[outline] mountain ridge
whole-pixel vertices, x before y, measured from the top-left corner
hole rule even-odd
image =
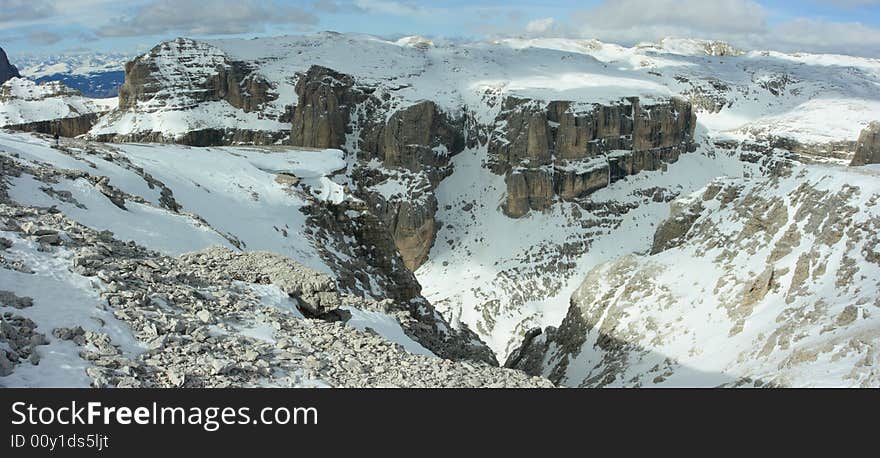
[[[164,193],[163,208],[176,213],[183,209],[217,232],[220,244],[250,253],[261,246],[331,274],[339,291],[376,301],[391,300],[402,331],[439,355],[508,365],[570,386],[612,384],[801,385],[797,374],[773,379],[766,370],[732,361],[722,368],[646,338],[650,329],[624,333],[581,311],[596,308],[581,286],[612,270],[622,281],[601,291],[611,298],[642,280],[656,289],[667,288],[671,279],[651,276],[656,263],[694,242],[691,231],[713,217],[739,218],[748,235],[735,240],[749,246],[761,243],[766,219],[730,215],[737,190],[761,190],[752,200],[791,199],[790,175],[809,177],[816,202],[837,198],[821,185],[826,168],[842,166],[873,148],[873,142],[856,139],[877,114],[880,103],[872,89],[880,80],[880,61],[842,56],[744,51],[719,43],[683,39],[629,48],[590,40],[512,39],[491,43],[455,43],[411,37],[395,41],[354,34],[321,33],[307,36],[212,40],[179,39],[163,42],[128,63],[118,105],[75,144],[74,156],[86,161],[83,151],[104,151],[116,161],[138,161],[143,172],[161,177],[149,185],[202,197],[188,202]],[[215,157],[294,157],[309,151],[334,165],[332,170],[280,167],[264,158],[258,167],[275,175],[228,175],[228,181],[251,191],[252,203],[233,203],[249,193],[213,184],[211,173],[227,176],[222,163],[200,162]],[[730,326],[747,329],[729,338],[738,345],[760,344],[736,340],[754,325],[779,336],[792,321],[772,321],[761,309],[796,315],[805,307],[767,292],[747,310],[724,306],[700,311],[732,314]],[[278,199],[275,184],[317,203],[280,215],[261,214],[266,196]],[[218,202],[273,226],[265,242],[211,208]],[[784,273],[755,268],[756,291],[774,291],[774,282],[800,269],[797,262]],[[630,308],[656,325],[699,334],[704,328],[688,329],[635,303]],[[129,199],[98,177],[93,177],[102,195],[122,211]],[[85,199],[78,189],[41,191],[74,213],[67,191]],[[869,374],[838,378],[849,359],[834,366],[836,383],[874,383]],[[356,324],[361,302],[325,317]],[[782,343],[767,352],[775,360],[795,357],[800,347]],[[182,177],[162,164],[142,162],[149,152],[168,161],[175,156]],[[797,225],[811,225],[817,211],[801,206]],[[739,183],[705,200],[695,199],[720,183]],[[287,244],[289,234],[309,242],[292,252]],[[874,192],[869,181],[854,179],[862,196]],[[739,272],[746,267],[731,261],[712,268]],[[727,287],[717,302],[727,304],[739,293]],[[872,321],[858,309],[854,320],[846,323],[861,326]],[[706,339],[706,354],[718,350],[721,339]],[[829,262],[825,276],[837,275],[844,267]],[[627,269],[641,269],[639,280],[626,277]],[[586,359],[598,347],[600,362]]]

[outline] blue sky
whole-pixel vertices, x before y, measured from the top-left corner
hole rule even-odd
[[[0,0],[0,45],[11,55],[41,55],[83,51],[141,53],[163,40],[180,36],[202,37],[255,36],[305,33],[323,30],[370,33],[383,36],[420,35],[458,39],[480,39],[504,36],[559,36],[577,38],[594,38],[624,44],[656,40],[666,36],[724,39],[742,48],[844,53],[880,57],[880,0],[555,0],[545,1],[459,0],[430,2],[401,0],[89,0]]]

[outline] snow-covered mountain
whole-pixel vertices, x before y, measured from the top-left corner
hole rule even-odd
[[[550,100],[610,101],[632,96],[652,97],[685,96],[703,113],[700,122],[714,131],[723,131],[739,137],[792,140],[806,147],[854,140],[879,109],[875,96],[880,70],[879,60],[836,55],[786,54],[770,51],[740,51],[724,48],[724,43],[668,39],[656,45],[643,44],[630,48],[592,40],[550,39],[508,39],[495,42],[435,45],[428,40],[405,39],[393,43],[373,37],[327,32],[315,35],[257,39],[200,41],[180,40],[165,43],[152,52],[170,61],[213,74],[217,62],[193,61],[196,56],[213,56],[228,66],[237,61],[250,68],[242,73],[267,80],[269,100],[258,100],[260,117],[283,120],[296,101],[296,74],[305,72],[311,65],[321,65],[355,77],[361,84],[385,86],[399,105],[428,98],[452,113],[466,106],[479,115],[495,116],[482,100],[489,94],[512,95]],[[134,115],[125,110],[127,122],[108,123],[95,132],[124,134],[151,129],[156,112],[176,111],[175,106],[148,105],[145,98]],[[172,134],[211,125],[191,110],[183,110],[175,116],[166,115],[168,125],[156,130]],[[228,127],[225,117],[245,118],[250,110],[240,109],[218,117],[214,125]],[[190,84],[183,74],[165,74],[165,85]],[[276,130],[275,126],[254,123],[260,130]],[[824,127],[827,122],[835,123],[832,129]]]
[[[559,326],[533,338],[510,364],[570,386],[835,386],[876,387],[880,382],[878,347],[880,340],[877,309],[880,305],[880,238],[876,235],[880,220],[880,167],[794,166],[778,176],[763,179],[719,178],[700,190],[673,201],[673,215],[658,228],[651,253],[628,254],[593,268],[573,295],[568,313]]]
[[[120,54],[108,54],[84,52],[60,55],[35,57],[35,56],[16,58],[16,62],[21,71],[21,76],[31,79],[39,83],[51,81],[58,81],[90,98],[98,98],[117,97],[119,87],[124,83],[125,69],[125,64],[132,56]]]
[[[51,134],[57,134],[68,137],[74,137],[88,132],[100,114],[110,111],[116,106],[116,99],[91,99],[57,81],[38,83],[28,79],[15,77],[0,85],[0,127]]]
[[[857,209],[858,216],[840,223],[848,234],[872,218],[873,173],[843,169],[854,157],[874,157],[870,123],[880,117],[880,61],[868,58],[739,50],[720,42],[673,39],[627,47],[592,40],[520,39],[458,44],[412,36],[392,42],[371,36],[327,32],[312,35],[241,40],[197,40],[181,38],[160,44],[128,63],[117,108],[101,117],[76,148],[83,151],[111,148],[113,159],[132,162],[179,195],[200,196],[182,207],[237,249],[274,251],[331,276],[345,295],[416,300],[406,312],[419,323],[462,330],[450,340],[418,333],[401,321],[405,332],[434,353],[453,346],[452,356],[479,355],[489,347],[499,361],[568,385],[745,384],[750,380],[781,385],[877,385],[876,376],[852,366],[871,359],[871,345],[861,346],[825,365],[797,359],[808,346],[836,345],[872,322],[866,304],[877,298],[870,246],[867,254],[832,244],[825,252],[825,269],[794,303],[775,285],[748,309],[722,316],[752,273],[789,281],[800,256],[824,244],[809,227],[838,201]],[[774,249],[766,220],[748,215],[751,203],[786,201],[785,213],[803,232],[796,258],[700,258],[708,248],[731,242],[741,254]],[[307,224],[292,227],[289,214],[214,181],[219,176],[244,190],[274,182],[293,183],[322,204],[302,206]],[[684,289],[690,267],[675,268],[689,262],[730,281],[705,295],[683,296],[658,313],[656,291]],[[326,170],[279,168],[254,151],[299,155],[319,151],[315,164],[335,164]],[[599,334],[605,310],[619,311],[628,332]],[[789,326],[808,338],[803,345],[769,343],[767,335],[785,333]],[[822,317],[796,326],[778,316],[799,316],[820,301]],[[74,204],[62,212],[88,227],[102,224]],[[682,228],[682,244],[655,251],[656,239]],[[100,147],[95,141],[176,143],[204,147],[129,145]],[[815,190],[814,208],[794,201],[800,184]],[[860,190],[842,199],[825,183],[851,183]],[[262,171],[242,181],[225,168],[227,163]],[[827,281],[842,275],[852,293],[830,294]],[[855,259],[861,280],[832,258],[846,253]],[[268,238],[234,213],[275,228]],[[683,239],[708,221],[716,221],[715,232]],[[720,184],[737,192],[698,199]],[[602,283],[610,268],[620,270],[621,283]],[[583,286],[599,282],[602,296],[587,296]],[[694,335],[705,357],[687,351]],[[823,332],[844,311],[848,322]],[[648,271],[632,280],[627,266]],[[654,328],[676,330],[652,340]],[[717,330],[743,327],[724,339]],[[669,275],[649,267],[665,262]],[[292,250],[287,235],[305,244]],[[624,293],[627,302],[606,302]],[[536,337],[535,328],[553,328]],[[234,150],[227,145],[257,145]]]

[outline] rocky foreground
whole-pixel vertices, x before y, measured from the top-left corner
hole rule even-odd
[[[62,214],[57,208],[23,205],[8,197],[8,180],[30,177],[44,184],[42,192],[70,205],[85,207],[73,193],[53,188],[68,179],[88,177],[81,172],[21,162],[16,156],[5,153],[0,158],[0,194],[2,286],[0,300],[4,309],[0,331],[0,384],[15,386],[37,384],[75,385],[82,371],[94,387],[227,387],[231,386],[442,387],[553,387],[549,381],[482,362],[439,358],[416,340],[431,346],[432,333],[392,300],[373,300],[340,292],[332,278],[285,257],[267,252],[244,252],[218,246],[170,257],[135,243],[118,239],[112,232],[92,229]],[[117,207],[135,207],[138,199],[99,179],[87,183]],[[73,305],[83,289],[94,301],[79,319],[62,310],[68,301]],[[66,353],[82,361],[67,360],[69,374],[56,358]],[[55,302],[43,299],[54,289]],[[65,326],[52,326],[66,319]]]

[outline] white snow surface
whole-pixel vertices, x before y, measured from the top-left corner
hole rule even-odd
[[[50,344],[36,347],[41,360],[37,366],[23,361],[9,376],[0,378],[0,386],[21,387],[88,387],[92,381],[84,372],[89,363],[78,355],[82,349],[70,341],[63,341],[51,335],[54,328],[81,326],[84,330],[107,333],[126,357],[133,357],[147,348],[136,339],[128,326],[115,318],[112,313],[99,307],[103,301],[92,284],[93,280],[68,271],[73,253],[63,248],[51,253],[40,252],[36,242],[27,240],[12,232],[0,231],[1,236],[13,242],[12,247],[3,254],[13,259],[24,261],[35,273],[27,274],[7,269],[0,269],[0,289],[10,291],[33,299],[33,306],[22,309],[0,306],[0,313],[9,312],[29,318],[38,324],[36,331],[44,334]]]
[[[579,353],[563,354],[553,347],[545,359],[547,374],[565,359],[569,361],[563,380],[567,385],[638,386],[715,386],[721,384],[767,384],[802,387],[876,387],[880,381],[877,371],[880,317],[876,312],[880,282],[879,249],[875,229],[880,223],[880,177],[875,170],[826,166],[798,167],[791,176],[777,180],[724,179],[716,182],[742,188],[734,201],[724,205],[710,199],[694,227],[705,225],[705,230],[692,231],[683,245],[652,255],[631,255],[597,266],[575,295],[588,322],[593,324]],[[608,337],[626,343],[622,351],[597,342]],[[755,229],[756,221],[763,221],[778,231]]]
[[[470,43],[434,42],[414,36],[392,42],[373,36],[325,32],[314,35],[205,41],[207,55],[164,55],[162,63],[172,77],[185,61],[200,78],[223,58],[254,63],[259,74],[271,82],[278,97],[260,114],[243,112],[221,101],[190,106],[183,96],[170,101],[167,109],[134,113],[120,111],[102,119],[91,133],[120,133],[151,130],[177,135],[193,129],[235,127],[272,131],[290,129],[274,118],[296,103],[296,74],[315,64],[327,66],[392,95],[391,103],[399,107],[427,98],[454,115],[466,106],[481,124],[493,124],[502,96],[514,95],[544,100],[573,100],[586,103],[606,103],[637,95],[648,101],[676,96],[706,96],[716,101],[721,111],[698,109],[698,152],[684,155],[666,171],[643,172],[590,195],[591,203],[615,203],[635,206],[617,219],[585,210],[574,203],[558,202],[548,211],[513,220],[499,210],[505,191],[504,178],[485,169],[486,147],[468,149],[452,158],[455,172],[437,188],[439,232],[428,261],[415,272],[426,298],[454,324],[465,323],[485,340],[501,360],[520,343],[520,335],[533,326],[558,326],[567,311],[571,295],[591,269],[622,256],[648,251],[657,225],[668,216],[669,204],[646,198],[656,187],[681,196],[697,191],[718,177],[757,178],[756,166],[739,161],[735,151],[718,150],[710,141],[715,138],[753,139],[779,135],[807,144],[854,140],[865,124],[880,117],[880,60],[846,56],[749,51],[737,56],[710,55],[705,41],[673,40],[627,47],[593,40],[554,39],[515,39]],[[210,227],[156,207],[159,194],[130,171],[92,155],[79,161],[57,154],[32,136],[1,134],[0,147],[19,152],[23,160],[59,161],[69,168],[97,167],[113,184],[145,198],[154,206],[131,205],[128,215],[108,203],[98,204],[91,192],[73,182],[59,186],[102,212],[89,222],[170,254],[238,240],[247,248],[275,251],[331,275],[307,241],[296,236],[304,225],[298,201],[274,181],[273,172],[289,171],[308,181],[322,199],[345,199],[344,185],[327,175],[346,166],[343,154],[292,149],[271,154],[259,148],[192,148],[170,145],[118,145],[124,155],[171,187],[184,211],[201,215]],[[681,346],[662,350],[687,362],[663,383],[713,385],[757,371],[715,367],[707,362],[687,360]],[[50,199],[24,177],[13,182],[12,194],[25,201],[45,206]],[[589,246],[584,255],[555,257],[553,248],[569,243]],[[401,194],[405,182],[390,179],[374,188],[387,197]],[[554,263],[573,264],[565,275],[554,274]],[[67,214],[77,214],[76,206],[52,201]],[[169,226],[180,236],[162,241],[163,235]],[[725,344],[707,335],[706,345]],[[816,385],[837,379],[816,376]],[[702,260],[694,258],[692,268],[699,272]]]
[[[44,184],[27,175],[14,178],[9,192],[12,199],[24,204],[44,206],[55,205],[70,217],[90,227],[111,230],[121,240],[131,240],[169,255],[175,255],[216,245],[234,248],[232,241],[238,241],[242,249],[271,251],[293,258],[305,265],[332,274],[309,241],[300,235],[305,227],[305,216],[299,210],[307,201],[274,180],[280,172],[297,175],[320,194],[324,187],[338,186],[325,176],[346,166],[340,150],[301,150],[293,148],[197,148],[174,145],[142,144],[120,144],[112,147],[135,166],[141,167],[172,190],[175,199],[182,207],[181,213],[175,213],[159,206],[160,189],[149,187],[146,181],[122,163],[104,159],[101,154],[90,154],[86,147],[73,157],[59,152],[51,147],[50,142],[28,134],[0,134],[0,150],[18,154],[21,161],[50,163],[64,168],[83,170],[95,175],[110,177],[110,184],[126,192],[144,198],[149,204],[127,201],[125,211],[115,206],[86,180],[63,181],[54,186],[58,190],[70,191],[75,199],[86,208],[58,200],[39,189]],[[199,215],[200,221],[189,215]]]
[[[0,127],[10,125],[80,116],[92,113],[98,113],[111,110],[116,107],[116,99],[94,99],[88,98],[56,81],[47,82],[38,84],[28,79],[22,78],[13,78],[0,85]]]
[[[345,306],[341,308],[352,314],[351,318],[345,324],[363,331],[367,329],[371,329],[387,340],[401,345],[406,350],[411,353],[427,356],[436,357],[434,353],[424,347],[405,334],[398,321],[394,318],[386,314],[380,312],[368,310],[362,310],[352,307]]]
[[[437,219],[443,222],[427,261],[415,273],[423,288],[423,295],[453,323],[466,323],[503,359],[520,344],[521,335],[531,327],[558,326],[568,309],[568,299],[590,269],[598,264],[623,254],[648,250],[657,225],[667,217],[669,205],[638,196],[641,190],[657,187],[665,188],[672,192],[688,193],[700,188],[717,176],[741,176],[752,167],[725,153],[710,156],[708,147],[703,146],[697,153],[685,154],[665,172],[644,172],[613,184],[592,194],[589,199],[596,202],[639,203],[638,207],[624,215],[616,228],[600,215],[594,215],[569,202],[558,202],[547,212],[531,212],[525,217],[514,220],[504,215],[499,208],[505,194],[504,177],[493,174],[481,165],[486,149],[467,150],[453,158],[455,173],[441,182],[437,192],[439,207]],[[583,256],[559,258],[553,249],[566,243],[588,243],[590,248]],[[565,275],[543,270],[557,262],[574,263],[575,267]],[[581,224],[590,221],[597,223],[598,227],[585,230]],[[470,202],[475,203],[472,212],[465,212],[460,208]]]
[[[97,230],[111,230],[118,239],[129,240],[171,256],[219,245],[235,250],[265,250],[285,255],[309,267],[335,276],[305,233],[306,217],[300,210],[310,198],[349,199],[347,190],[331,176],[346,168],[343,152],[336,150],[299,149],[288,147],[243,147],[193,148],[185,146],[152,144],[103,145],[71,140],[67,155],[54,148],[52,140],[32,134],[0,131],[0,152],[23,164],[48,163],[63,169],[83,170],[94,176],[109,176],[111,185],[131,195],[143,197],[145,204],[126,199],[124,210],[116,206],[87,179],[62,179],[51,185],[56,192],[69,191],[72,199],[61,200],[44,191],[46,184],[26,173],[8,179],[9,198],[22,204],[56,208],[70,218]],[[0,379],[0,386],[89,386],[90,380],[83,371],[89,364],[77,356],[80,350],[72,343],[50,337],[54,327],[82,325],[85,329],[108,333],[127,355],[140,351],[144,345],[135,340],[127,327],[99,308],[101,281],[70,273],[71,254],[62,249],[53,254],[38,251],[35,243],[19,238],[15,233],[0,232],[0,236],[13,240],[13,246],[5,257],[25,260],[37,273],[30,275],[0,268],[0,288],[34,298],[34,306],[13,312],[32,318],[38,325],[37,331],[49,336],[50,345],[36,348],[43,360],[39,365],[19,364],[11,376]],[[424,355],[434,355],[407,336],[393,316],[348,308],[355,317],[349,324],[361,330],[368,327],[411,352]],[[294,300],[274,285],[249,285],[267,307],[276,307],[303,319]],[[133,168],[141,168],[169,188],[182,208],[178,214],[160,205],[161,190],[147,183]],[[258,320],[235,331],[268,342],[274,342],[274,328]],[[275,180],[281,174],[294,175],[311,189],[312,198]],[[104,319],[103,327],[93,317]]]

